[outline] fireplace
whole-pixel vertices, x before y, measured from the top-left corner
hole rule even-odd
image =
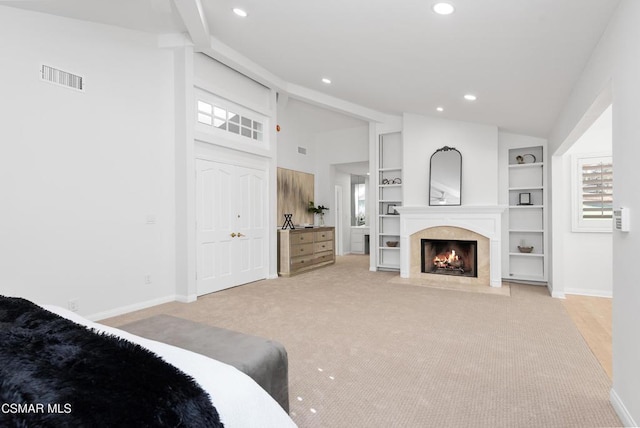
[[[478,276],[477,267],[477,241],[472,240],[430,239],[421,239],[421,272],[426,273],[442,275],[452,275],[476,278]]]
[[[412,207],[404,206],[396,209],[400,214],[400,277],[428,281],[491,286],[498,287],[502,286],[501,247],[501,218],[505,208],[501,206],[464,206]],[[422,272],[421,239],[436,239],[477,241],[476,254],[477,260],[474,278],[460,275],[437,275]]]

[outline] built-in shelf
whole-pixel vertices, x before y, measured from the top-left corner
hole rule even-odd
[[[379,269],[392,270],[397,270],[398,268],[398,266],[394,264],[388,264],[378,263],[378,265],[377,265]]]
[[[507,190],[512,191],[533,190],[543,190],[543,186],[527,186],[525,187],[511,187]]]
[[[545,209],[547,201],[544,156],[544,146],[528,146],[522,147],[515,144],[506,147],[508,164],[506,191],[505,195],[508,199],[508,224],[506,228],[508,234],[505,252],[508,266],[503,273],[509,276],[504,279],[527,281],[545,282],[547,278],[547,209]],[[522,253],[517,250],[517,246],[534,246],[534,253]],[[524,196],[526,201],[531,202],[531,205],[518,205]],[[518,163],[523,157],[526,163]]]
[[[402,167],[397,165],[402,165],[402,141],[400,132],[384,134],[379,136],[378,144],[377,175],[377,204],[376,228],[377,235],[375,240],[376,254],[376,265],[378,269],[389,270],[400,270],[400,246],[390,247],[386,246],[386,241],[399,241],[400,229],[400,216],[396,214],[388,214],[394,211],[394,206],[401,207],[403,198],[402,191]],[[391,183],[395,180],[401,183]]]
[[[526,275],[510,274],[510,277],[506,280],[527,281],[538,282],[542,282],[547,281],[545,277],[541,275]]]
[[[516,163],[514,164],[510,164],[509,167],[511,169],[523,169],[539,167],[543,167],[545,163],[541,162],[535,162],[533,163],[526,163],[520,164]]]
[[[544,254],[536,253],[524,253],[516,252],[512,252],[508,254],[511,256],[515,256],[530,257],[544,257]]]

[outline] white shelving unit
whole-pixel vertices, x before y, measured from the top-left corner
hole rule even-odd
[[[545,178],[544,146],[540,146],[510,148],[508,152],[508,275],[508,279],[524,281],[546,282],[548,277],[547,258],[548,251],[547,238],[547,196]],[[517,247],[533,246],[533,250],[529,253],[521,252]]]
[[[393,206],[402,206],[402,145],[401,132],[380,135],[378,144],[377,193],[377,214],[376,218],[377,234],[376,244],[377,258],[377,268],[381,270],[400,270],[400,220],[398,214],[394,214]],[[388,245],[387,242],[398,242],[397,246],[393,247]]]

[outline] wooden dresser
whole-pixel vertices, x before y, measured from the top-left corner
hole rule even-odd
[[[287,230],[278,230],[278,274],[281,276],[290,276],[335,263],[334,227],[314,227],[314,228]]]

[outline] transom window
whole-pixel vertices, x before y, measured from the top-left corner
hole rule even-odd
[[[198,100],[197,105],[197,121],[202,124],[214,127],[221,130],[257,141],[262,142],[264,138],[264,129],[263,122],[250,117],[245,114],[242,115],[227,108],[221,105],[213,104],[202,100]]]

